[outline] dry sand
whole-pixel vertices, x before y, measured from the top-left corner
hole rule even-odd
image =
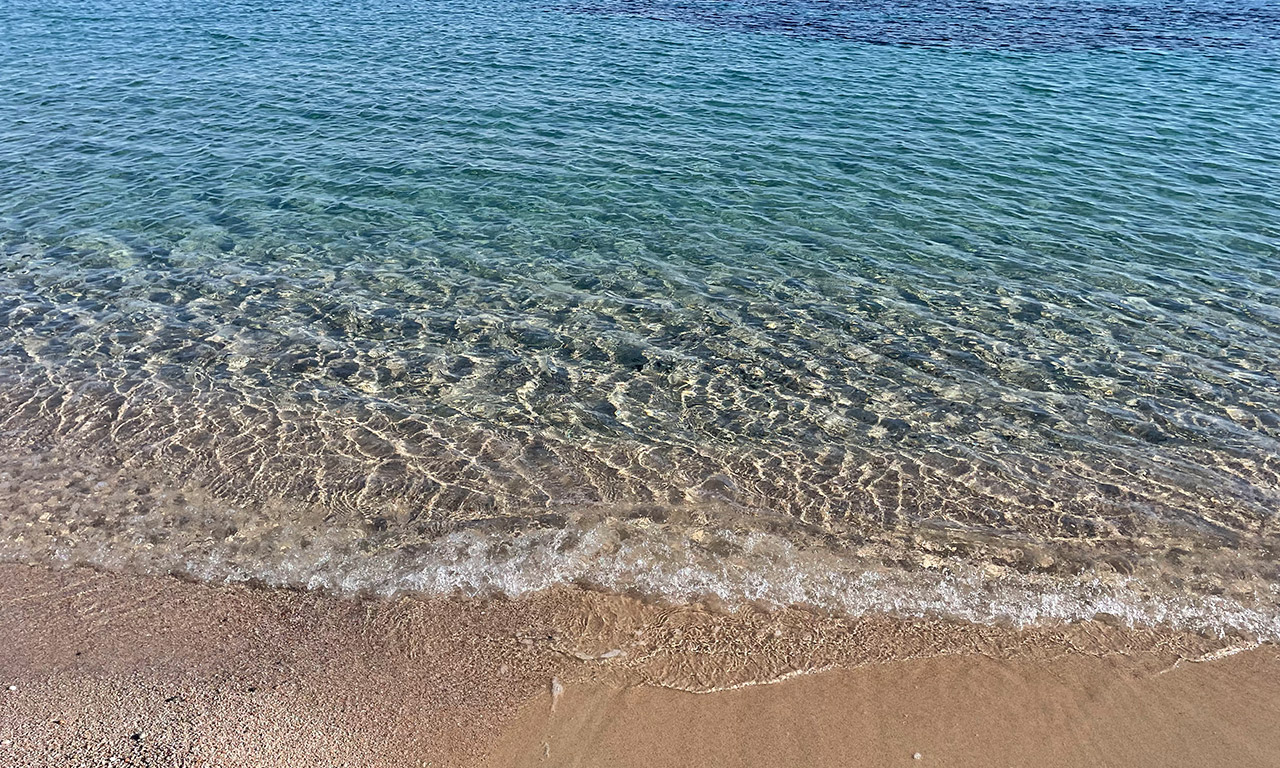
[[[1166,631],[1131,631],[1098,623],[1020,631],[931,620],[839,619],[796,610],[719,612],[695,606],[662,606],[568,588],[515,599],[364,599],[93,572],[0,564],[0,766],[379,766],[694,766],[1280,766],[1280,657],[1274,645],[1237,652],[1239,644]]]

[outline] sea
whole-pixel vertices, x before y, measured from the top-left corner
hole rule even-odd
[[[168,0],[4,0],[0,23],[0,559],[354,594],[516,595],[566,584],[677,603],[925,616],[1021,626],[1092,619],[1268,640],[1280,639],[1280,4],[1263,0]]]

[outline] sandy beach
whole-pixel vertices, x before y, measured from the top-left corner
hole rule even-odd
[[[1016,0],[609,0],[173,1],[2,0],[0,59],[0,768],[1280,768],[1280,59],[1280,0]]]
[[[152,765],[157,766],[653,766],[1110,765],[1141,766],[1280,765],[1280,656],[1275,649],[1164,631],[1128,630],[1099,623],[1028,630],[877,617],[849,620],[797,611],[715,611],[697,606],[663,606],[570,588],[515,598],[355,598],[70,569],[0,566],[0,676],[0,737],[4,764],[16,766]]]
[[[1069,656],[1047,661],[999,660],[973,655],[908,661],[811,675],[771,685],[698,696],[651,688],[571,687],[551,712],[546,696],[528,706],[483,764],[497,766],[875,766],[927,765],[984,768],[995,766],[1280,766],[1280,741],[1273,726],[1280,714],[1279,666],[1275,648],[1264,648],[1214,662],[1155,669],[1129,658],[1103,659]]]

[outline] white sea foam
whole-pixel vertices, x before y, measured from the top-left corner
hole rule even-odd
[[[759,532],[686,532],[645,522],[612,520],[584,526],[533,530],[500,536],[473,531],[456,532],[414,547],[367,550],[353,533],[335,533],[308,546],[171,548],[114,545],[58,550],[52,558],[62,563],[88,562],[107,568],[181,573],[203,580],[221,582],[252,580],[272,586],[389,596],[404,593],[487,595],[517,595],[569,584],[674,601],[715,600],[725,605],[800,606],[855,616],[880,612],[909,617],[933,615],[979,623],[1023,626],[1109,617],[1131,626],[1168,626],[1219,635],[1240,635],[1262,641],[1280,640],[1280,590],[1248,600],[1188,593],[1113,574],[1072,578],[1014,571],[960,561],[941,560],[936,567],[909,569],[883,566],[851,555],[800,546],[778,535]],[[0,553],[8,559],[26,559],[10,545]],[[721,546],[713,549],[705,545],[710,536]],[[293,540],[285,530],[279,541]]]

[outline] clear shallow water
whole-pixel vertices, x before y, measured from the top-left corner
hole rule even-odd
[[[342,589],[525,590],[567,580],[658,595],[1030,621],[1097,614],[1280,637],[1276,521],[1280,498],[1280,82],[1280,10],[1262,3],[541,3],[537,2],[265,3],[14,2],[0,15],[0,357],[2,552],[7,559],[64,560]]]

